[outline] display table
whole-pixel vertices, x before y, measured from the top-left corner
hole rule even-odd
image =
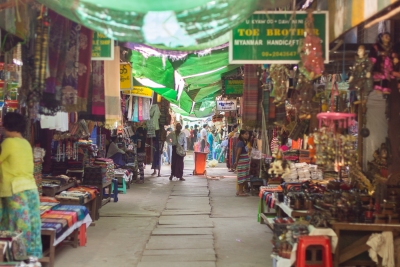
[[[96,218],[96,214],[98,213],[97,202],[97,197],[92,199],[85,198],[83,203],[80,203],[79,199],[75,199],[69,198],[70,199],[64,198],[58,198],[58,201],[63,205],[83,205],[87,207],[89,211],[91,219],[92,218]]]
[[[355,266],[360,265],[371,266],[369,265],[375,266],[374,262],[370,260],[354,260],[354,258],[363,253],[367,251],[370,247],[366,245],[367,242],[372,233],[387,231],[390,231],[400,233],[400,224],[377,224],[355,223],[333,223],[332,228],[335,232],[338,238],[339,242],[338,246],[336,248],[334,260],[334,267],[345,266]],[[345,238],[351,238],[354,240],[349,242]]]
[[[259,208],[258,219],[261,224],[267,224],[272,230],[273,228],[273,218],[277,216],[280,217],[284,217],[288,216],[293,218],[302,217],[309,215],[309,212],[305,210],[294,210],[288,206],[284,203],[275,203],[274,208],[266,207],[265,201],[261,198],[260,199]],[[287,215],[285,216],[282,215]]]
[[[55,197],[55,195],[63,191],[69,190],[68,189],[76,186],[76,183],[74,182],[72,183],[68,183],[64,185],[51,186],[43,186],[42,189],[43,195],[53,197]]]
[[[49,263],[49,267],[54,267],[55,253],[55,247],[62,242],[66,244],[71,244],[74,248],[78,247],[78,235],[81,227],[84,227],[84,232],[86,232],[86,228],[90,226],[92,220],[85,207],[81,207],[80,209],[84,213],[76,211],[76,205],[74,211],[74,206],[66,205],[59,205],[54,207],[55,210],[50,211],[42,215],[42,226],[41,230],[42,240],[48,239],[48,247],[43,250],[43,257],[39,260],[42,262]],[[68,221],[67,228],[63,231],[59,231],[60,229],[59,225],[65,224],[65,221]],[[67,237],[71,237],[70,241],[65,241]],[[76,221],[71,221],[70,218],[75,218]]]

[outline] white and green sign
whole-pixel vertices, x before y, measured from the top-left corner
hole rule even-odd
[[[298,53],[299,41],[304,38],[304,25],[307,14],[306,12],[297,12],[293,17],[293,11],[283,12],[257,12],[237,26],[232,31],[229,52],[229,60],[230,64],[297,64],[301,58]],[[313,12],[314,22],[314,33],[321,38],[322,44],[323,56],[325,63],[329,63],[329,44],[328,39],[329,35],[328,24],[328,12]]]

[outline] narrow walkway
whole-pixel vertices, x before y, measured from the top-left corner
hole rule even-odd
[[[208,175],[213,179],[206,179],[202,176],[193,176],[193,155],[189,154],[185,160],[184,182],[178,181],[169,181],[169,166],[163,166],[161,173],[162,177],[151,176],[150,166],[146,166],[145,175],[145,183],[140,185],[134,184],[125,195],[121,194],[117,203],[109,203],[100,210],[101,218],[96,222],[96,226],[88,228],[88,242],[86,247],[73,248],[69,246],[61,246],[57,248],[56,257],[56,267],[116,266],[120,267],[127,266],[150,267],[154,266],[193,267],[240,267],[273,266],[270,256],[271,250],[271,232],[267,226],[257,223],[257,217],[258,197],[235,197],[235,175],[228,172],[224,164],[220,164],[215,168],[207,168]]]

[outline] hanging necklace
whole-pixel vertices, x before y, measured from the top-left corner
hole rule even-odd
[[[66,146],[65,148],[65,144],[63,141],[62,152],[62,162],[65,162],[65,157],[66,155],[65,150]]]
[[[66,152],[66,157],[68,160],[71,159],[72,155],[72,153],[71,140],[69,139],[67,139],[67,144],[65,154]]]
[[[78,158],[78,144],[76,141],[73,145],[73,153],[72,151],[73,155],[73,160],[77,160]]]
[[[60,162],[61,158],[61,148],[62,144],[61,140],[58,140],[58,144],[57,148],[56,159],[57,162]]]

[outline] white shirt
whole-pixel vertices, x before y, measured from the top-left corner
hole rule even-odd
[[[187,129],[186,129],[182,130],[182,131],[188,139],[190,136],[190,131]]]
[[[200,133],[200,137],[203,139],[207,139],[207,130],[204,128],[203,128]]]

